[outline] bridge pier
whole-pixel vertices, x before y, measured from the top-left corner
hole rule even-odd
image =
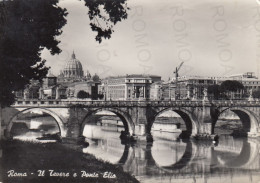
[[[10,132],[10,131],[7,130],[7,126],[3,127],[2,125],[3,130],[2,131],[2,136],[3,134],[2,139],[8,139],[12,138],[12,136]]]
[[[137,139],[137,141],[146,142],[153,142],[153,138],[150,132],[147,130],[148,128],[146,124],[140,124],[136,126],[135,129],[135,135]]]
[[[65,143],[78,144],[80,145],[87,144],[89,143],[85,141],[85,137],[82,136],[81,131],[81,127],[80,125],[76,123],[72,123],[67,125],[67,130],[68,128],[66,136],[61,138],[62,142]]]
[[[7,132],[7,124],[6,124],[4,119],[5,119],[3,114],[5,113],[4,108],[3,109],[0,105],[0,140],[5,139],[8,137],[10,137],[10,134],[7,134],[8,130]]]
[[[212,134],[212,123],[208,122],[209,123],[201,123],[200,126],[199,130],[199,134]]]
[[[3,139],[3,135],[2,124],[3,123],[2,120],[2,108],[0,104],[0,140]]]
[[[68,131],[66,137],[71,138],[76,138],[80,137],[81,133],[80,135],[80,129],[81,129],[79,124],[71,123],[73,124],[68,124],[67,128],[68,126]]]
[[[151,134],[151,121],[153,121],[152,117],[153,117],[154,114],[151,111],[149,107],[145,105],[146,106],[141,106],[137,108],[137,110],[133,113],[130,115],[134,117],[133,118],[134,124],[135,122],[134,134],[139,142],[145,143],[149,142],[153,142],[153,138]]]
[[[213,129],[212,123],[204,123],[203,125],[202,123],[199,129],[199,133],[193,136],[193,138],[195,138],[197,140],[212,140],[216,141],[218,139],[218,135],[213,133],[212,132],[212,127]]]
[[[195,114],[197,117],[198,123],[199,125],[198,134],[194,135],[194,138],[198,140],[217,140],[218,135],[214,134],[214,123],[217,119],[217,115],[216,112],[212,106],[208,101],[203,101],[203,104],[201,108],[197,108]]]

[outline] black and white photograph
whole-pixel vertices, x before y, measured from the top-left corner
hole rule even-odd
[[[72,0],[0,0],[0,183],[246,183],[260,183],[260,0]]]

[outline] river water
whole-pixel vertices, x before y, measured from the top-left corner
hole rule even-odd
[[[218,144],[213,144],[204,142],[177,140],[179,134],[155,131],[153,132],[154,140],[152,144],[141,143],[132,145],[128,144],[122,144],[119,138],[120,130],[117,126],[111,127],[105,126],[86,125],[83,135],[88,138],[88,142],[90,142],[90,146],[83,149],[83,152],[89,153],[94,155],[98,158],[112,163],[121,165],[125,171],[133,175],[142,182],[204,182],[214,182],[218,183],[223,182],[231,182],[238,183],[251,182],[256,183],[260,182],[260,160],[259,141],[254,139],[236,138],[226,135],[221,136]]]
[[[148,183],[155,182],[167,183],[165,182],[196,183],[200,182],[205,183],[219,183],[223,182],[242,183],[247,182],[260,183],[260,143],[258,139],[237,138],[227,135],[221,135],[218,144],[193,140],[182,140],[178,139],[179,133],[157,131],[153,131],[154,142],[150,144],[145,143],[129,144],[122,144],[119,137],[121,132],[125,128],[115,125],[104,125],[102,126],[90,124],[85,126],[83,133],[90,145],[86,148],[82,149],[84,153],[88,153],[92,154],[98,158],[120,166],[127,172],[135,176],[141,182]],[[41,136],[42,130],[31,130],[23,135],[18,135],[14,138],[27,138],[31,139]],[[45,131],[54,133],[58,129],[49,124],[50,128],[45,128]],[[45,118],[45,120],[50,122],[51,118]],[[32,125],[37,129],[37,125]]]

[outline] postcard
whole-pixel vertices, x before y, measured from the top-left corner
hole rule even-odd
[[[0,164],[0,183],[35,182],[43,183],[102,182],[179,183],[183,182],[198,183],[245,183],[260,183],[260,28],[260,0],[211,0],[152,0],[0,0]]]

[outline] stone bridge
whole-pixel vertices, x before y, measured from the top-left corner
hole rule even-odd
[[[7,137],[9,136],[13,123],[19,114],[28,111],[39,111],[44,112],[52,116],[56,121],[60,130],[61,137],[65,137],[76,138],[81,136],[85,125],[89,118],[94,114],[101,111],[109,111],[117,115],[122,121],[126,131],[130,136],[134,135],[139,137],[141,139],[150,136],[151,128],[157,116],[166,111],[173,111],[180,115],[180,116],[185,122],[187,131],[186,132],[189,136],[193,136],[201,134],[214,135],[214,129],[220,115],[227,110],[233,111],[240,119],[243,125],[243,129],[247,132],[248,137],[256,137],[260,136],[260,130],[259,126],[260,120],[260,101],[252,101],[250,102],[245,100],[233,101],[161,101],[93,101],[77,100],[73,101],[65,100],[35,100],[18,100],[14,105],[9,108],[4,108],[2,112],[2,129]]]

